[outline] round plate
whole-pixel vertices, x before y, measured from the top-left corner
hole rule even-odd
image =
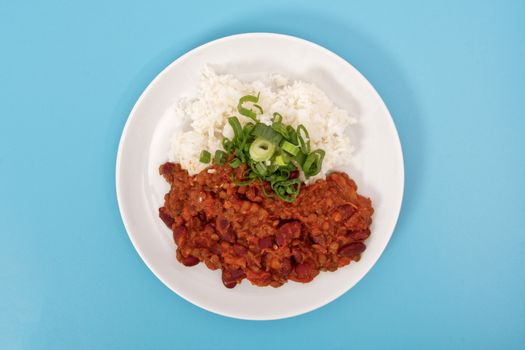
[[[402,151],[394,123],[382,100],[370,83],[350,64],[329,50],[310,42],[290,36],[266,33],[253,33],[231,36],[210,42],[191,51],[174,61],[153,80],[140,97],[130,114],[121,136],[116,165],[116,187],[119,206],[124,225],[135,248],[150,270],[169,288],[188,301],[207,310],[223,315],[242,319],[265,320],[289,317],[308,312],[329,303],[353,287],[371,268],[383,252],[393,232],[399,213],[403,196],[404,174]],[[315,83],[340,107],[357,116],[358,124],[350,128],[350,136],[356,149],[347,172],[357,183],[361,194],[371,197],[375,210],[370,238],[366,242],[367,248],[358,263],[353,263],[334,272],[323,272],[310,283],[302,284],[291,281],[279,288],[252,286],[246,279],[234,289],[226,289],[221,282],[220,271],[211,271],[203,264],[186,268],[177,261],[171,232],[158,217],[158,208],[163,205],[163,196],[170,188],[158,172],[159,165],[167,160],[171,136],[179,125],[168,110],[181,97],[195,95],[200,72],[205,64],[210,64],[220,73],[231,73],[242,79],[253,79],[265,73],[279,73],[294,79]]]

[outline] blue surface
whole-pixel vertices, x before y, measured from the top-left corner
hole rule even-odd
[[[50,1],[35,3],[0,1],[0,349],[190,349],[270,348],[268,344],[277,344],[276,348],[488,349],[525,349],[525,1],[428,3],[399,1],[317,2],[242,1],[176,5],[174,1],[154,2],[86,2]],[[398,227],[383,256],[370,273],[348,293],[322,309],[295,318],[269,322],[240,321],[211,314],[188,303],[164,287],[144,265],[130,243],[119,215],[115,194],[114,167],[120,133],[133,104],[152,78],[174,59],[195,46],[226,35],[255,31],[281,32],[312,40],[345,57],[373,83],[387,104],[398,127],[406,161],[406,193]]]

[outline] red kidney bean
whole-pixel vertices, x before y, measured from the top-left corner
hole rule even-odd
[[[307,262],[303,262],[305,263],[297,264],[295,267],[295,272],[298,276],[302,278],[307,277],[311,274],[312,268],[311,264]]]
[[[345,221],[351,217],[355,212],[355,208],[351,205],[347,204],[340,206],[337,208],[335,210],[332,214],[332,218],[337,222],[341,221]]]
[[[282,247],[282,246],[286,245],[287,241],[288,241],[286,235],[278,231],[275,237],[275,241],[277,244],[278,245]]]
[[[273,237],[269,236],[261,238],[260,237],[258,244],[261,249],[270,248],[273,246]]]
[[[245,278],[246,276],[245,272],[240,268],[235,270],[230,270],[231,277],[236,280],[239,280]]]
[[[179,226],[177,226],[173,231],[173,236],[175,241],[178,246],[182,246],[186,239],[188,230],[183,226],[181,225]]]
[[[291,238],[298,238],[300,237],[301,229],[301,223],[298,221],[292,221],[287,223],[286,223],[279,227],[278,232],[280,232]]]
[[[193,266],[199,263],[199,259],[191,255],[189,255],[186,257],[182,256],[181,259],[182,264],[183,264],[186,266]]]
[[[246,275],[243,270],[239,268],[240,269],[232,270],[223,270],[222,273],[222,280],[224,285],[228,288],[232,288],[236,286],[236,284],[246,277]]]
[[[280,227],[278,229],[275,239],[276,243],[280,246],[283,246],[287,244],[294,238],[299,238],[301,233],[301,223],[298,221],[293,221],[284,224]]]
[[[294,179],[299,177],[299,171],[297,170],[295,170],[291,172],[289,178],[290,179]]]
[[[351,257],[357,255],[361,253],[366,249],[366,245],[364,243],[360,242],[355,242],[343,246],[339,248],[338,253],[339,256],[346,257]]]
[[[173,170],[175,165],[172,163],[168,162],[161,165],[160,170],[160,174],[163,175],[169,174],[172,173]]]
[[[235,281],[227,281],[223,280],[223,285],[227,288],[231,289],[235,287],[237,284],[237,282]]]
[[[353,240],[357,241],[364,240],[368,238],[370,234],[370,230],[359,230],[355,231],[349,231],[347,232],[347,236]]]
[[[159,209],[159,216],[166,226],[171,229],[172,226],[174,222],[174,219],[166,213],[163,207]]]

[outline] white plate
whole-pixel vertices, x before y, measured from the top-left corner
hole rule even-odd
[[[121,136],[116,165],[116,185],[119,208],[128,234],[136,250],[153,273],[168,287],[185,299],[207,310],[223,315],[242,319],[265,320],[295,316],[315,309],[332,301],[350,289],[370,270],[385,248],[393,232],[401,206],[404,182],[404,171],[401,146],[393,120],[380,97],[367,80],[345,60],[325,48],[301,39],[284,35],[265,33],[253,33],[231,36],[210,42],[191,51],[176,60],[160,73],[145,90],[131,112]],[[182,266],[176,259],[172,234],[158,217],[158,210],[169,187],[158,173],[158,166],[167,160],[167,154],[175,123],[165,112],[182,95],[195,95],[199,74],[205,64],[211,64],[221,73],[231,73],[243,79],[251,79],[268,72],[277,73],[317,84],[339,106],[358,116],[359,122],[350,135],[356,148],[348,173],[358,184],[359,192],[372,198],[375,210],[371,237],[366,241],[367,249],[358,263],[353,263],[332,273],[321,273],[313,282],[306,284],[290,282],[279,288],[252,286],[247,280],[233,289],[226,289],[221,282],[220,272],[208,270],[203,263],[191,268]]]

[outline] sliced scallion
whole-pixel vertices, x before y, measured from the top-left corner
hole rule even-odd
[[[304,162],[303,167],[302,165],[303,172],[307,178],[313,176],[317,175],[320,171],[322,167],[322,162],[324,158],[325,153],[324,150],[316,150],[309,154]]]
[[[234,146],[234,145],[233,141],[228,139],[229,138],[223,138],[222,143],[222,145],[224,149],[227,153],[231,152]]]
[[[288,139],[289,139],[288,131],[286,127],[280,122],[274,122],[271,127],[274,131],[281,135],[283,138]]]
[[[259,93],[257,96],[249,95],[244,96],[239,99],[239,102],[237,108],[239,113],[242,115],[252,119],[257,122],[257,114],[251,109],[249,109],[243,106],[245,102],[251,102],[255,104],[259,101]]]
[[[255,139],[251,145],[249,149],[249,154],[252,160],[256,162],[266,161],[270,159],[274,153],[276,148],[276,145],[266,139],[258,137],[260,138]]]
[[[217,165],[224,165],[227,159],[227,155],[224,151],[220,150],[216,150],[214,158]]]
[[[202,163],[208,164],[209,163],[211,159],[211,155],[210,152],[206,151],[207,150],[202,150],[200,154],[199,161]]]
[[[242,163],[242,162],[239,158],[235,158],[230,162],[230,166],[235,169],[236,168],[238,168]]]
[[[280,154],[275,157],[275,163],[279,166],[284,166],[288,163],[287,162],[284,157],[284,156]]]
[[[234,137],[238,139],[242,138],[243,134],[243,129],[237,117],[233,116],[228,118],[228,122],[231,126],[234,132]]]
[[[292,156],[296,156],[300,151],[300,148],[287,141],[283,141],[280,146],[282,150],[292,155]]]
[[[297,137],[297,133],[295,129],[290,125],[289,125],[285,128],[287,128],[288,140],[289,141],[295,145],[299,145],[299,142]]]
[[[216,165],[224,165],[230,158],[229,165],[236,170],[244,164],[246,167],[241,175],[230,175],[232,182],[239,186],[246,186],[257,180],[261,183],[261,190],[266,197],[275,196],[287,202],[294,202],[299,194],[301,185],[301,180],[297,175],[300,168],[306,178],[317,175],[321,170],[325,153],[322,149],[311,152],[309,133],[302,123],[297,128],[283,123],[283,116],[277,112],[272,114],[272,125],[267,125],[257,120],[257,114],[265,112],[259,104],[259,95],[247,95],[240,98],[237,108],[240,114],[253,120],[243,125],[236,116],[229,117],[228,122],[233,130],[233,138],[222,138],[222,150],[216,150],[213,158]],[[199,160],[204,163],[209,163],[212,158],[210,152],[202,150]],[[267,192],[270,187],[271,193]]]
[[[262,123],[257,123],[259,124],[256,124],[252,132],[252,134],[258,138],[266,139],[267,140],[274,144],[278,145],[282,138],[282,136],[278,133],[272,129],[273,128]]]
[[[267,171],[268,170],[266,165],[262,162],[257,162],[253,165],[252,169],[256,172],[257,175],[262,177],[266,175]]]
[[[297,137],[299,141],[300,147],[302,152],[306,154],[310,153],[310,140],[309,135],[307,130],[302,123],[297,128]]]

